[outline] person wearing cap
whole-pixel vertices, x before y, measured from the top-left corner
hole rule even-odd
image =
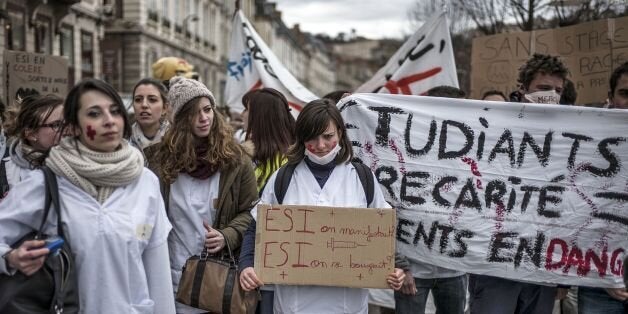
[[[209,253],[217,253],[229,246],[235,256],[239,256],[242,237],[252,218],[249,210],[257,204],[258,197],[256,181],[251,161],[232,137],[232,130],[221,114],[215,109],[216,103],[213,95],[202,82],[179,76],[171,78],[168,99],[173,111],[173,121],[171,126],[163,137],[161,146],[157,154],[158,169],[162,186],[162,193],[173,229],[168,238],[174,294],[176,294],[182,272],[182,268],[189,257],[200,254],[205,248]],[[205,311],[177,303],[177,313],[200,313]]]

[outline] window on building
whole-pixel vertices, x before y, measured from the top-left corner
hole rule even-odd
[[[46,16],[38,15],[37,20],[34,27],[35,39],[35,52],[45,54],[52,54],[52,48],[51,19]]]
[[[74,41],[73,30],[71,26],[67,25],[62,25],[59,30],[59,37],[60,55],[68,58],[69,64],[73,66],[74,58]]]
[[[93,34],[89,32],[83,31],[81,33],[81,69],[83,78],[89,77],[93,77],[94,73],[94,64],[93,59],[94,59],[93,55],[94,51],[93,44],[94,44],[93,39]]]
[[[14,50],[25,51],[25,16],[24,9],[19,7],[9,6],[8,9],[8,13],[9,17],[5,25],[6,33],[6,48],[10,50]]]
[[[69,86],[74,86],[74,39],[73,28],[68,25],[62,25],[59,30],[59,39],[60,55],[68,59],[68,82]]]

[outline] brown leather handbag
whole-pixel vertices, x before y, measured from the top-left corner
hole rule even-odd
[[[240,286],[238,276],[239,276],[238,265],[234,257],[228,242],[225,239],[228,256],[222,252],[216,255],[209,254],[205,247],[201,254],[190,257],[184,265],[175,301],[213,313],[224,313],[243,314],[254,313],[258,299],[258,291],[245,292]]]

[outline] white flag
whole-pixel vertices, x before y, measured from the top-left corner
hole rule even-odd
[[[381,69],[375,74],[373,78],[358,88],[356,93],[382,93],[416,95],[421,95],[433,87],[443,85],[459,87],[450,34],[447,25],[446,14],[443,12],[428,21],[411,37],[401,47]]]
[[[306,103],[319,98],[306,88],[287,70],[257,33],[242,11],[238,11],[234,17],[227,69],[227,80],[225,90],[225,97],[228,105],[232,111],[241,112],[245,109],[240,101],[244,94],[251,90],[266,87],[273,88],[281,92],[287,99],[295,117]]]

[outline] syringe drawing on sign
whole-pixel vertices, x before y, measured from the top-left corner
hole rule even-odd
[[[366,245],[357,243],[356,241],[339,241],[335,240],[333,237],[329,239],[331,240],[327,242],[327,248],[331,248],[332,252],[333,250],[342,248],[353,249],[359,247],[368,246]]]

